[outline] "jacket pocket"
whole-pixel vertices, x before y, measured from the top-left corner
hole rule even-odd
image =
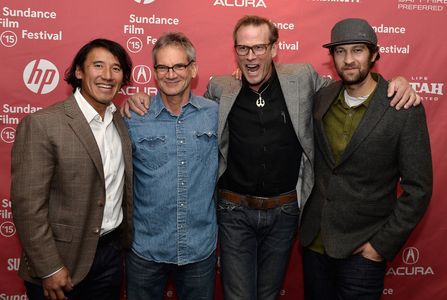
[[[67,242],[71,242],[73,237],[73,227],[68,225],[58,224],[52,223],[51,226],[53,233],[54,239],[57,241]]]

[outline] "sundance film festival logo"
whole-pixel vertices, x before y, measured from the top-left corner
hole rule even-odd
[[[10,221],[6,221],[0,224],[0,234],[5,237],[10,237],[14,235],[16,231],[15,224]]]
[[[45,94],[49,93],[55,89],[59,81],[59,73],[55,65],[49,61],[44,59],[38,59],[30,62],[25,68],[23,74],[23,78],[24,82],[28,89],[37,94]]]
[[[149,67],[145,65],[139,65],[135,66],[132,72],[132,74],[133,82],[139,84],[144,84],[148,83],[151,79],[151,71]]]
[[[155,1],[156,0],[133,0],[136,2],[142,4],[149,4]]]
[[[421,266],[418,264],[420,257],[420,253],[417,247],[408,247],[403,250],[402,255],[402,261],[405,266],[390,267],[385,275],[400,276],[415,276],[419,275],[423,276],[430,275],[434,275],[434,272],[431,266]]]

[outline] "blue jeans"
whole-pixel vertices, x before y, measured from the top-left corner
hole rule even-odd
[[[299,214],[299,210],[297,202],[288,203],[276,208],[261,210],[248,208],[221,198],[218,205],[218,217],[220,248],[222,283],[225,300],[272,300],[277,298],[281,288],[288,263],[292,246],[296,236]]]
[[[179,266],[174,264],[160,263],[144,260],[131,251],[127,258],[127,300],[159,300],[163,299],[163,295],[168,277],[172,274],[177,294],[179,300],[210,300],[214,299],[214,288],[215,276],[216,256],[214,251],[206,260],[198,262]]]
[[[304,283],[305,300],[379,300],[383,291],[386,265],[385,261],[378,262],[367,259],[359,254],[351,256],[345,259],[334,259],[325,254],[318,253],[303,247],[302,255],[303,261]]]

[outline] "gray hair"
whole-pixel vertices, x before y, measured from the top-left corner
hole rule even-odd
[[[195,61],[196,59],[196,52],[194,47],[192,43],[183,33],[179,32],[169,32],[162,35],[157,41],[154,46],[152,50],[152,56],[153,64],[156,65],[156,56],[158,51],[162,48],[169,46],[178,46],[182,47],[185,51],[187,56],[188,62]]]

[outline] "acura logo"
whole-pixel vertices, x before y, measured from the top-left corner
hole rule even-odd
[[[133,82],[139,84],[144,84],[148,83],[151,79],[151,71],[149,67],[145,65],[139,65],[135,66],[132,72],[132,74]]]
[[[419,258],[419,250],[415,247],[408,247],[406,248],[405,248],[402,254],[402,259],[404,263],[408,265],[412,265],[418,262]]]

